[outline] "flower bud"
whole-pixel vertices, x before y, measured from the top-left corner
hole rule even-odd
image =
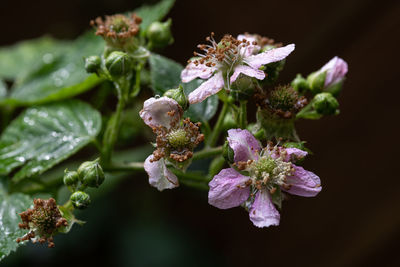
[[[181,84],[178,88],[172,89],[169,90],[165,92],[163,96],[169,97],[170,98],[174,100],[181,106],[183,110],[186,110],[189,106],[189,102],[187,97]]]
[[[312,93],[316,94],[325,91],[333,92],[337,93],[341,90],[341,86],[346,74],[348,70],[348,66],[346,62],[342,59],[338,57],[334,57],[318,71],[310,74],[307,79],[310,88]]]
[[[101,66],[101,60],[99,56],[90,56],[86,58],[85,59],[85,68],[88,73],[97,73]]]
[[[229,130],[230,129],[238,128],[238,122],[233,118],[233,114],[232,113],[228,113],[225,117],[222,125],[222,129],[225,131]]]
[[[169,19],[167,21],[162,23],[157,21],[150,24],[149,28],[147,30],[146,35],[149,40],[154,47],[156,47],[161,48],[173,43],[174,40],[172,36],[171,29],[171,25],[172,21],[173,20]]]
[[[234,153],[233,149],[229,146],[229,142],[227,141],[226,140],[223,146],[223,156],[227,162],[231,164],[234,163]]]
[[[237,101],[242,100],[246,100],[250,98],[254,93],[255,87],[256,86],[253,78],[242,74],[241,73],[234,83],[231,84],[231,94]]]
[[[65,185],[70,186],[76,185],[76,184],[78,181],[78,173],[75,171],[71,171],[65,170],[64,174],[63,181]]]
[[[127,74],[131,69],[131,59],[126,53],[118,51],[114,51],[107,57],[106,62],[105,64],[107,69],[112,76],[121,76]]]
[[[317,71],[312,73],[307,77],[307,81],[309,89],[310,89],[313,94],[316,94],[321,93],[324,87],[326,75],[326,72]]]
[[[301,93],[304,93],[308,88],[308,84],[306,79],[302,77],[302,75],[301,74],[297,74],[296,78],[293,80],[291,84],[292,88]]]
[[[320,93],[316,95],[312,101],[312,106],[319,114],[326,115],[331,115],[335,114],[337,109],[339,106],[339,104],[335,97],[333,97],[331,93],[323,92],[325,93]]]
[[[78,169],[78,174],[79,178],[83,185],[85,185],[91,187],[99,187],[104,181],[105,177],[102,169],[100,165],[97,160],[93,161],[89,161],[82,163]]]
[[[91,202],[90,197],[87,193],[80,191],[76,191],[78,192],[74,192],[71,196],[70,199],[74,207],[78,209],[84,209],[88,207]]]

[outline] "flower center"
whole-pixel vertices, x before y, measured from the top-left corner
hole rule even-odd
[[[174,130],[169,133],[168,134],[167,138],[170,145],[174,148],[178,148],[186,146],[190,141],[190,140],[185,130],[180,128],[181,129]]]
[[[218,44],[214,38],[214,33],[211,33],[211,36],[206,38],[207,41],[211,43],[211,45],[205,44],[199,44],[197,47],[205,53],[203,54],[194,51],[194,56],[201,57],[193,61],[194,65],[204,64],[208,67],[215,67],[223,71],[228,73],[232,70],[234,66],[240,64],[243,58],[241,51],[246,51],[242,49],[250,45],[250,42],[245,39],[241,40],[238,40],[230,35],[225,35]]]
[[[284,161],[285,155],[284,151],[281,153],[275,148],[271,150],[267,147],[261,151],[260,155],[258,160],[251,162],[249,169],[252,183],[256,188],[260,190],[264,188],[269,190],[273,190],[276,185],[285,187],[289,186],[286,181],[286,177],[293,175],[293,170],[292,163]],[[276,157],[272,157],[272,155],[276,155]]]

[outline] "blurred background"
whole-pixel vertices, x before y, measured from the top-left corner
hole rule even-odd
[[[258,33],[284,43],[296,43],[296,50],[287,60],[286,66],[280,77],[280,81],[288,83],[300,72],[305,75],[319,68],[335,55],[340,56],[349,63],[349,74],[340,98],[340,116],[325,118],[319,121],[302,121],[296,126],[301,139],[308,141],[308,146],[314,153],[304,164],[306,169],[311,170],[321,177],[324,190],[315,198],[304,198],[293,196],[283,204],[280,226],[261,229],[254,227],[243,209],[219,210],[207,204],[207,192],[184,187],[160,193],[148,185],[146,176],[142,174],[125,178],[112,190],[106,192],[77,217],[87,221],[84,227],[75,226],[70,234],[56,236],[56,249],[27,245],[11,255],[0,266],[137,266],[400,266],[398,254],[400,235],[400,178],[397,172],[398,123],[399,91],[399,55],[400,1],[344,0],[326,1],[314,0],[290,1],[248,0],[244,1],[224,0],[178,1],[169,16],[173,19],[174,44],[162,53],[184,64],[201,41],[213,30],[219,38],[225,33],[236,35],[243,32]],[[132,10],[146,1],[121,0],[17,1],[2,0],[0,11],[0,45],[9,45],[21,40],[38,37],[45,34],[64,39],[74,38],[89,28],[89,20],[102,15]]]

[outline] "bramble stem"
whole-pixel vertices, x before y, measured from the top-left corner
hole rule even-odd
[[[228,111],[229,105],[229,103],[225,102],[224,103],[222,109],[220,113],[216,124],[208,140],[209,140],[208,144],[206,145],[209,147],[213,147],[217,143],[220,133],[221,129],[223,125],[224,119]]]
[[[179,178],[181,182],[190,186],[197,187],[201,186],[203,190],[206,186],[208,188],[206,184],[210,180],[208,176],[199,173],[189,172],[185,173],[177,169],[171,168],[170,170]],[[144,172],[144,162],[131,162],[126,164],[116,164],[104,167],[104,171],[111,172]]]
[[[101,156],[101,161],[102,165],[106,165],[110,163],[113,150],[115,144],[117,139],[120,127],[121,121],[121,115],[126,103],[128,99],[129,90],[130,84],[129,80],[124,77],[119,80],[114,82],[118,95],[118,101],[116,110],[108,122],[103,138],[103,146]]]
[[[247,125],[247,101],[245,100],[241,101],[240,100],[240,104],[239,121],[239,127],[242,129],[246,129]]]
[[[202,150],[194,153],[193,158],[193,160],[196,160],[210,157],[221,154],[222,152],[222,146],[218,146],[220,147],[210,148],[205,148]]]

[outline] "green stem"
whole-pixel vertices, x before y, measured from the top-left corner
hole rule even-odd
[[[193,160],[196,160],[210,157],[221,154],[223,149],[222,146],[218,146],[220,147],[210,148],[205,148],[202,150],[194,153],[193,158]]]
[[[171,168],[170,170],[182,181],[184,181],[188,183],[190,182],[197,183],[201,183],[203,184],[209,182],[210,178],[206,175],[201,174],[192,172],[181,172],[183,171],[177,169]],[[104,170],[108,172],[144,172],[144,163],[142,162],[129,162],[131,163],[123,164],[115,164],[107,166],[104,167]]]
[[[242,129],[246,129],[247,125],[247,101],[245,100],[241,101],[240,100],[240,104],[239,121],[239,127]]]
[[[73,204],[72,204],[71,200],[68,200],[63,206],[64,208],[71,211],[74,210]]]
[[[229,105],[229,103],[225,102],[224,103],[222,109],[220,113],[216,124],[208,140],[208,147],[213,147],[217,143],[220,133],[221,129],[223,125],[224,119],[228,111]]]
[[[125,172],[140,171],[144,171],[144,163],[142,162],[129,162],[131,163],[123,164],[114,164],[109,166],[105,166],[103,169],[108,172],[118,172],[120,171]]]
[[[118,101],[116,110],[108,122],[106,130],[103,137],[103,146],[101,158],[102,165],[108,165],[111,161],[112,152],[117,139],[120,126],[121,122],[121,115],[124,108],[127,98],[127,94],[129,91],[129,83],[125,83],[121,82],[122,83],[116,83],[116,87],[118,94]]]

